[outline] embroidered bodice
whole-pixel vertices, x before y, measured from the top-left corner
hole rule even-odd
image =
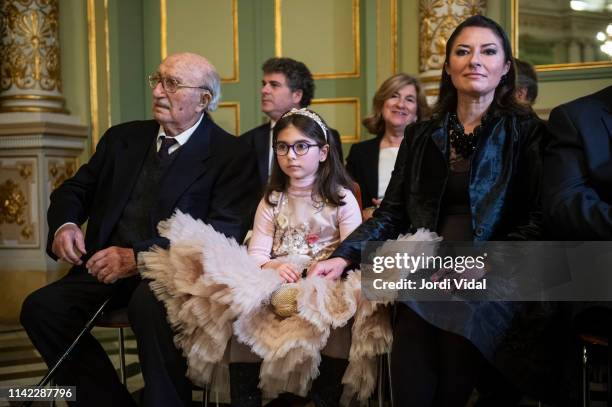
[[[343,189],[345,205],[336,207],[312,198],[310,188],[298,188],[292,187],[286,192],[272,194],[271,200],[275,205],[269,205],[264,199],[260,202],[255,219],[252,238],[249,247],[249,252],[261,266],[271,259],[293,255],[308,256],[313,262],[327,258],[345,237],[361,223],[361,215],[356,199],[350,191]]]

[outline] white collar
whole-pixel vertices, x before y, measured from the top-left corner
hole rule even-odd
[[[197,122],[191,127],[179,134],[174,137],[174,138],[178,144],[176,147],[177,148],[187,143],[191,136],[195,131],[200,124],[205,114],[202,114]],[[167,136],[163,126],[160,125],[158,132],[157,140],[158,146],[158,151],[161,144],[161,138],[162,136],[166,137]]]

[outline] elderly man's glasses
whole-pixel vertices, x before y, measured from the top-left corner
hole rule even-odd
[[[310,147],[320,147],[320,144],[309,144],[306,142],[300,141],[302,142],[297,142],[293,144],[289,144],[282,142],[277,142],[274,146],[274,150],[277,155],[282,156],[287,155],[290,149],[292,149],[296,155],[300,156],[304,155],[308,153]]]
[[[182,84],[177,80],[173,78],[162,76],[158,73],[147,76],[148,78],[149,86],[153,89],[161,82],[163,88],[166,92],[171,93],[175,93],[178,89],[183,88],[202,89],[207,91],[212,94],[212,92],[207,87],[203,86],[191,86]]]

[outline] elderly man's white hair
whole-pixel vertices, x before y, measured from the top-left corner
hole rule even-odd
[[[221,96],[220,78],[213,64],[200,55],[193,53],[186,52],[169,55],[163,62],[171,60],[177,67],[185,72],[193,73],[194,79],[198,81],[197,85],[207,88],[211,94],[211,99],[205,110],[210,111],[216,110]]]

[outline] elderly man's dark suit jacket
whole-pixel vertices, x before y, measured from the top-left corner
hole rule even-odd
[[[256,152],[258,173],[259,187],[262,191],[268,181],[270,138],[270,122],[269,122],[243,133],[240,138]],[[339,133],[335,129],[329,128],[334,146],[336,149],[342,163],[343,157],[342,147]]]
[[[210,224],[217,230],[241,242],[251,221],[251,210],[257,199],[248,177],[255,169],[255,159],[242,142],[219,127],[206,115],[187,143],[179,148],[174,154],[178,154],[160,182],[158,197],[150,213],[150,239],[134,243],[134,251],[138,253],[155,245],[166,246],[168,241],[158,236],[157,225],[159,221],[169,218],[177,209]],[[85,245],[89,256],[108,246],[109,238],[125,207],[150,149],[155,148],[159,124],[153,120],[131,122],[111,127],[101,139],[93,156],[75,175],[52,193],[48,217],[49,228],[48,253],[55,258],[50,249],[55,231],[65,222],[73,222],[80,225],[88,220]]]
[[[544,212],[547,217],[550,233],[553,238],[567,240],[612,240],[612,85],[594,94],[589,95],[553,109],[549,118],[549,138],[544,157],[544,175],[543,190]]]

